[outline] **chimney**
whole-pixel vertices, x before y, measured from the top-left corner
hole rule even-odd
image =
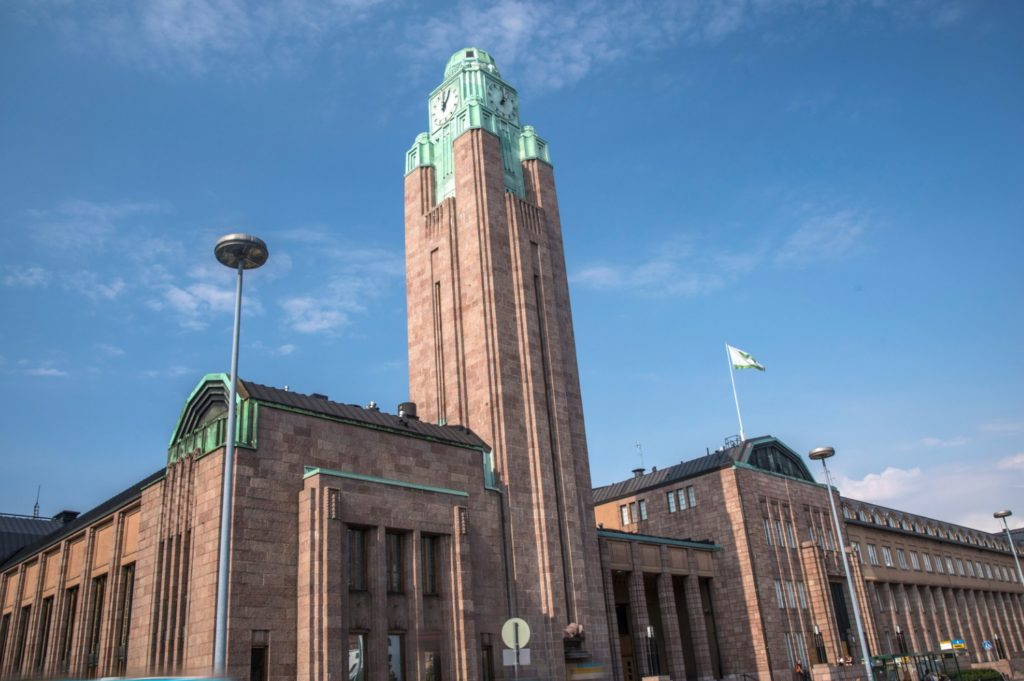
[[[632,471],[634,478],[639,478],[643,476],[646,469],[642,468],[637,468],[632,470]]]
[[[78,517],[79,513],[80,512],[68,510],[64,510],[53,516],[53,519],[63,524],[69,523]]]
[[[416,403],[412,402],[403,402],[398,405],[398,416],[401,418],[405,418],[413,420],[418,420]]]

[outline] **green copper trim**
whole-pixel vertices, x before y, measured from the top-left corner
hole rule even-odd
[[[168,448],[167,466],[170,466],[182,458],[198,451],[199,457],[225,445],[227,400],[229,389],[229,377],[223,373],[206,374],[199,382],[187,399],[174,429]],[[258,408],[256,403],[243,397],[241,393],[236,398],[237,415],[235,437],[236,446],[252,449],[257,447],[257,430]],[[223,405],[223,413],[211,416],[210,411],[219,405]]]
[[[469,497],[468,492],[440,487],[422,485],[384,478],[310,466],[306,466],[303,479],[318,475],[323,475],[379,484],[405,488],[460,497]]]
[[[547,142],[538,136],[533,126],[528,125],[523,127],[523,130],[519,138],[519,155],[522,160],[538,159],[550,165],[551,163]]]
[[[684,547],[710,551],[721,551],[723,547],[718,544],[675,539],[670,538],[624,532],[614,530],[598,529],[597,532],[598,536],[603,538],[625,540]]]

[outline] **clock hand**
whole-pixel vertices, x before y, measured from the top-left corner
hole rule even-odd
[[[445,110],[447,108],[447,104],[450,94],[450,90],[445,92],[443,96],[441,106],[442,110]]]

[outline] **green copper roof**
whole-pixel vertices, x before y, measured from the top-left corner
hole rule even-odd
[[[456,51],[448,61],[445,69],[444,78],[446,80],[459,71],[465,68],[471,68],[476,67],[488,71],[496,76],[501,77],[494,60],[489,53],[474,47],[469,47]]]

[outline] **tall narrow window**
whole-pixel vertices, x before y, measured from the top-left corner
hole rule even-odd
[[[648,517],[646,500],[642,499],[638,501],[639,515],[639,520],[647,520]]]
[[[666,497],[668,506],[669,513],[676,513],[676,501],[674,492],[670,491],[671,492],[666,493]]]
[[[897,547],[896,551],[898,563],[900,568],[906,570],[908,569],[908,566],[905,553],[903,549]]]
[[[622,504],[624,505],[620,505],[620,513],[621,525],[625,526],[630,524],[630,517],[628,505]]]
[[[403,593],[403,586],[402,535],[395,533],[389,532],[385,534],[386,540],[386,567],[387,589],[387,593]]]
[[[630,502],[629,506],[630,508],[630,514],[631,520],[634,524],[640,520],[639,513],[636,502]]]
[[[2,669],[3,665],[9,632],[11,615],[9,613],[3,615],[0,619],[0,669]]]
[[[773,545],[773,537],[771,525],[771,521],[767,518],[764,518],[763,521],[764,528],[766,541],[769,546]]]
[[[884,565],[887,567],[894,567],[891,551],[888,547],[882,545],[882,553]]]
[[[59,671],[66,674],[70,668],[72,644],[74,637],[74,626],[76,619],[79,587],[75,586],[65,590],[64,608],[62,620],[59,659]]]
[[[933,571],[931,558],[929,553],[922,553],[921,556],[923,564],[925,571],[930,573]]]
[[[909,554],[911,565],[914,570],[920,570],[920,565],[918,553],[916,551],[910,550]]]
[[[349,642],[348,667],[348,681],[366,681],[367,677],[366,664],[366,633],[350,633],[348,638]]]
[[[87,675],[91,678],[96,675],[99,662],[101,625],[103,616],[103,604],[107,575],[102,575],[92,580],[91,591],[91,607],[89,615],[87,647],[88,655],[86,663]]]
[[[22,607],[20,612],[17,636],[15,643],[13,664],[12,671],[15,676],[20,674],[23,659],[28,636],[28,627],[31,614],[31,605]]]
[[[38,624],[35,663],[34,667],[37,673],[41,673],[46,660],[46,655],[50,638],[53,601],[53,596],[44,599],[41,604]]]
[[[389,634],[387,651],[388,659],[388,681],[404,681],[403,646],[403,636],[400,634]]]
[[[365,550],[365,541],[366,533],[363,528],[347,528],[348,567],[348,585],[350,590],[362,591],[366,589]]]
[[[879,564],[876,547],[872,544],[868,543],[867,545],[868,557],[868,562],[873,566],[878,566]]]
[[[686,489],[689,502],[689,507],[692,508],[696,507],[697,503],[696,497],[695,490],[693,486],[688,486]]]
[[[424,595],[436,595],[439,593],[438,584],[438,548],[439,538],[431,535],[421,535],[422,591]]]
[[[127,665],[129,637],[131,628],[131,617],[133,600],[135,567],[134,562],[122,567],[121,572],[121,587],[119,597],[118,629],[116,671],[116,676],[123,676]]]
[[[268,649],[266,645],[254,645],[251,647],[250,660],[250,670],[249,681],[267,681],[267,667]]]

